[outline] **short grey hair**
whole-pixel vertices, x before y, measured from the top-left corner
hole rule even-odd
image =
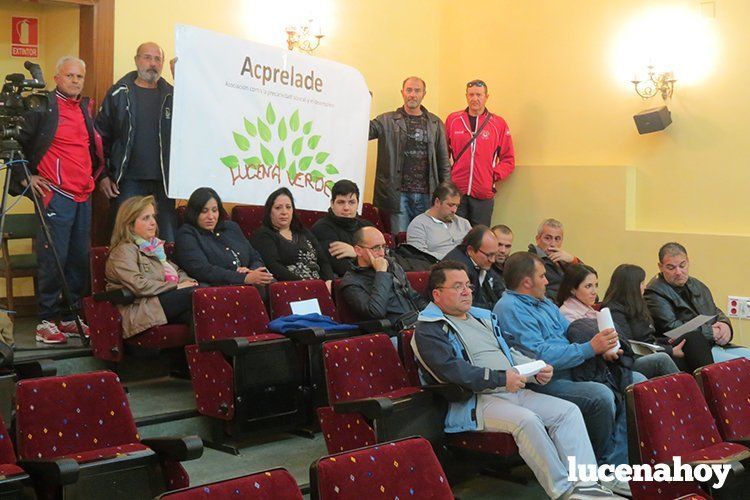
[[[561,222],[556,219],[552,218],[547,218],[540,223],[537,229],[537,236],[542,235],[545,225],[546,227],[559,228],[560,230],[564,230]]]
[[[59,73],[63,65],[68,62],[75,62],[81,65],[81,67],[86,71],[86,63],[82,59],[69,55],[61,57],[58,61],[56,65],[56,74],[60,74]]]

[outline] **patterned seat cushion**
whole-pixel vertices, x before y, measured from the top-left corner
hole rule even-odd
[[[48,457],[51,458],[70,458],[81,464],[101,460],[113,458],[125,455],[144,454],[155,454],[148,447],[140,443],[131,443],[127,444],[68,454],[60,457]]]
[[[447,441],[450,446],[463,449],[491,454],[506,457],[514,456],[518,454],[518,448],[512,435],[508,433],[490,432],[464,432],[464,433],[447,434]]]
[[[236,205],[232,210],[231,215],[231,219],[239,225],[246,238],[250,238],[253,232],[261,227],[264,214],[264,206],[246,205]]]
[[[724,442],[715,444],[699,450],[683,454],[681,458],[684,463],[691,462],[698,462],[702,463],[719,462],[726,460],[738,462],[750,457],[750,450],[745,446],[733,443]]]
[[[291,500],[301,500],[302,496],[295,480],[287,470],[280,468],[194,487],[186,490],[164,494],[159,498],[173,500],[196,500],[238,498],[252,500],[274,500],[278,499]]]
[[[406,374],[390,339],[384,335],[368,335],[325,343],[322,348],[330,403],[377,396],[403,389],[409,389],[412,393],[421,390],[409,386]]]
[[[750,393],[748,389],[750,385],[750,361],[746,358],[736,359],[703,367],[700,371],[705,397],[709,407],[716,421],[720,433],[724,439],[731,440],[747,439],[750,435]]]
[[[226,286],[222,287],[210,287],[197,289],[193,294],[193,311],[195,322],[196,341],[200,343],[206,341],[239,337],[247,337],[260,334],[267,334],[268,314],[257,290],[251,286]]]
[[[18,456],[22,459],[50,458],[66,456],[131,444],[140,441],[124,391],[115,373],[102,371],[59,377],[50,377],[22,380],[17,385],[17,402],[16,437]]]
[[[317,487],[320,498],[335,498],[339,500],[355,500],[383,498],[450,500],[454,498],[445,475],[428,441],[421,438],[411,438],[365,448],[321,458],[314,466],[314,473],[317,477]]]
[[[0,480],[11,477],[20,475],[25,474],[25,471],[16,465],[14,464],[0,464]]]
[[[163,349],[179,347],[183,347],[191,342],[191,334],[189,326],[184,324],[167,324],[151,328],[135,336],[125,340],[125,344],[141,347]]]
[[[682,456],[705,449],[722,442],[713,418],[693,377],[685,373],[681,373],[654,379],[635,385],[632,390],[638,428],[638,438],[643,463],[672,463],[672,456]]]
[[[271,314],[274,319],[292,314],[290,302],[312,299],[317,299],[320,308],[321,314],[331,317],[335,317],[336,309],[332,298],[323,280],[303,280],[301,281],[294,281],[278,282],[272,283],[269,287],[269,293]]]
[[[321,428],[327,447],[329,453],[336,453],[359,448],[367,446],[374,445],[377,441],[374,429],[369,425],[362,415],[357,413],[345,414],[337,414],[332,407],[320,407],[316,410]]]

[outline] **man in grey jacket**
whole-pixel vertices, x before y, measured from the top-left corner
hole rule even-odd
[[[429,208],[431,194],[439,183],[450,178],[450,163],[444,125],[440,119],[420,104],[426,94],[426,84],[420,77],[412,76],[403,81],[401,93],[405,104],[394,111],[381,114],[370,122],[369,139],[379,139],[374,196],[374,206],[391,213],[391,234],[405,231],[410,221]]]
[[[551,499],[577,499],[614,497],[610,491],[593,482],[572,483],[568,478],[567,465],[561,457],[575,457],[577,464],[597,464],[580,410],[572,403],[525,389],[526,383],[546,384],[552,377],[553,368],[548,363],[537,374],[526,379],[514,366],[533,361],[515,347],[515,343],[504,338],[494,318],[488,310],[472,307],[472,286],[463,264],[444,260],[432,268],[429,284],[433,302],[420,314],[412,344],[425,378],[430,383],[456,383],[476,393],[468,402],[451,403],[445,422],[445,432],[486,431],[512,433],[521,455]]]

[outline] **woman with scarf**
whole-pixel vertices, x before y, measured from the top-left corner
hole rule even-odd
[[[171,323],[190,323],[192,315],[192,291],[198,283],[183,272],[178,266],[167,259],[163,241],[157,238],[155,201],[153,196],[128,198],[119,208],[115,221],[105,273],[108,289],[126,288],[135,295],[135,300],[130,304],[117,306],[122,317],[123,338],[129,338],[153,327]]]

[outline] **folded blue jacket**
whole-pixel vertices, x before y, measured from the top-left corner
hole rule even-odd
[[[329,331],[351,330],[359,327],[357,325],[337,323],[330,317],[315,313],[310,314],[300,315],[293,314],[288,316],[281,317],[269,322],[268,329],[273,332],[281,333],[308,328],[320,328]]]

